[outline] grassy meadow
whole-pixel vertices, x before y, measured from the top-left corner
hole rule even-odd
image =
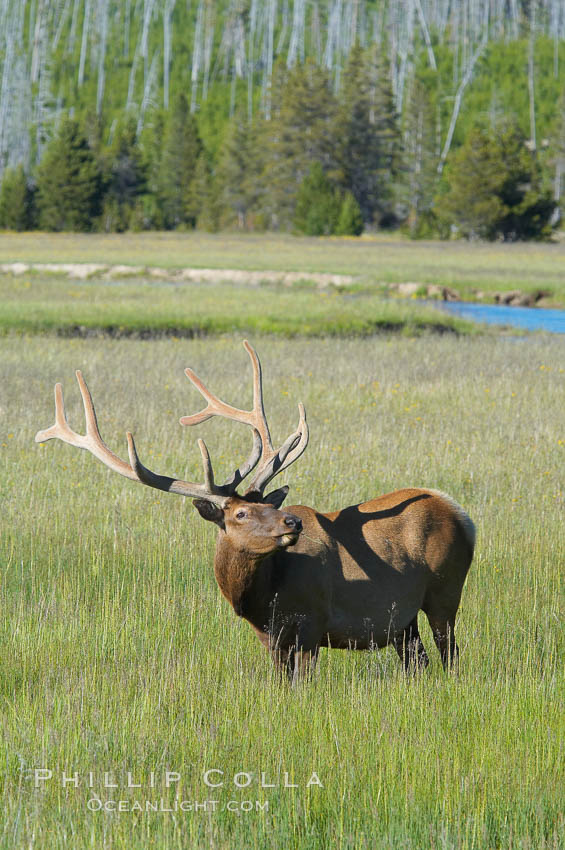
[[[297,401],[305,402],[312,440],[303,458],[282,477],[292,487],[287,504],[306,503],[328,511],[410,484],[445,489],[467,509],[479,529],[476,555],[464,591],[457,629],[462,658],[459,677],[444,675],[424,617],[420,627],[433,664],[423,675],[407,680],[392,648],[376,653],[323,652],[313,683],[293,690],[279,683],[249,625],[236,617],[216,587],[212,569],[215,529],[200,519],[188,500],[139,486],[110,472],[91,456],[56,441],[36,446],[33,435],[53,422],[53,383],[63,381],[70,425],[81,432],[84,420],[73,369],[81,368],[93,393],[103,437],[123,457],[126,428],[134,432],[141,458],[157,471],[199,481],[198,435],[206,437],[219,479],[249,451],[248,428],[214,420],[194,429],[182,429],[177,418],[201,408],[201,399],[182,372],[188,364],[227,401],[250,404],[250,367],[238,335],[189,340],[84,339],[10,334],[0,337],[0,451],[2,499],[0,642],[1,792],[0,847],[52,848],[330,848],[558,850],[564,846],[565,655],[563,645],[563,615],[565,420],[565,341],[564,337],[481,335],[376,336],[364,339],[293,339],[252,336],[263,363],[266,407],[275,440],[295,428]],[[171,810],[175,796],[189,802],[219,801],[196,811],[91,811],[107,801],[163,800]],[[224,787],[210,788],[203,783],[203,770],[224,770]],[[248,788],[236,788],[232,778],[243,771],[254,775]],[[52,770],[53,778],[34,787],[35,768]],[[166,769],[180,774],[180,781],[164,788]],[[324,786],[305,786],[314,770]],[[62,772],[78,780],[62,787]],[[297,788],[284,788],[284,773]]]
[[[524,243],[515,244],[421,241],[409,241],[394,235],[382,235],[359,238],[298,238],[286,235],[267,234],[147,233],[109,234],[53,234],[33,233],[0,233],[0,263],[102,263],[153,266],[169,269],[181,267],[234,269],[239,270],[279,270],[309,273],[322,272],[355,276],[362,287],[404,282],[445,285],[455,289],[469,300],[477,289],[487,294],[504,290],[547,290],[553,303],[565,305],[565,241],[558,235],[554,244]]]
[[[461,333],[477,332],[476,325],[414,300],[400,299],[384,299],[381,291],[352,292],[334,287],[320,289],[306,281],[298,281],[291,287],[276,284],[251,286],[241,282],[182,282],[152,279],[148,276],[126,280],[70,280],[65,276],[32,274],[20,276],[0,274],[0,333],[54,333],[65,336],[82,336],[99,333],[112,336],[166,336],[189,337],[234,333],[249,334],[267,333],[278,336],[367,336],[379,331],[397,332],[413,335],[427,331]]]

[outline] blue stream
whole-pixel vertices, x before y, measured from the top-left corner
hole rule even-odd
[[[565,333],[565,310],[539,308],[506,306],[463,302],[433,302],[435,306],[448,312],[470,320],[492,324],[505,325],[531,330],[543,330],[554,333]]]

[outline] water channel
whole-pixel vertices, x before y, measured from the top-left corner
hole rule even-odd
[[[537,330],[543,330],[553,333],[565,333],[565,310],[487,304],[460,302],[433,302],[435,306],[455,315],[478,322],[516,327],[532,331]]]

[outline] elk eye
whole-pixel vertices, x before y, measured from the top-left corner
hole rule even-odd
[[[236,514],[236,518],[238,519],[242,519],[246,517],[246,511],[244,510],[239,510]]]

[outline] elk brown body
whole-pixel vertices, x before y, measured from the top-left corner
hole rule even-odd
[[[250,458],[222,485],[216,485],[206,445],[199,441],[204,467],[204,486],[154,474],[140,463],[132,436],[128,433],[130,464],[125,463],[106,447],[100,436],[90,395],[81,373],[77,373],[87,420],[86,436],[75,434],[66,423],[60,384],[56,386],[56,425],[35,435],[38,442],[55,437],[88,450],[118,473],[153,487],[194,497],[194,504],[202,517],[218,526],[214,568],[219,588],[236,613],[251,624],[262,644],[272,653],[274,663],[294,681],[310,673],[320,648],[371,649],[393,644],[408,671],[426,666],[429,661],[418,631],[418,611],[425,611],[445,669],[456,661],[455,621],[465,579],[473,557],[476,529],[465,511],[447,495],[433,489],[404,489],[328,514],[300,504],[280,510],[289,488],[283,487],[268,494],[263,492],[268,482],[302,454],[308,442],[308,429],[302,405],[298,428],[277,451],[273,448],[263,407],[260,363],[254,350],[245,342],[254,371],[254,403],[252,412],[232,407],[214,397],[190,369],[185,372],[209,403],[201,413],[180,419],[182,424],[195,425],[217,414],[252,426],[254,442]],[[257,466],[256,472],[243,497],[238,494],[236,487]]]

